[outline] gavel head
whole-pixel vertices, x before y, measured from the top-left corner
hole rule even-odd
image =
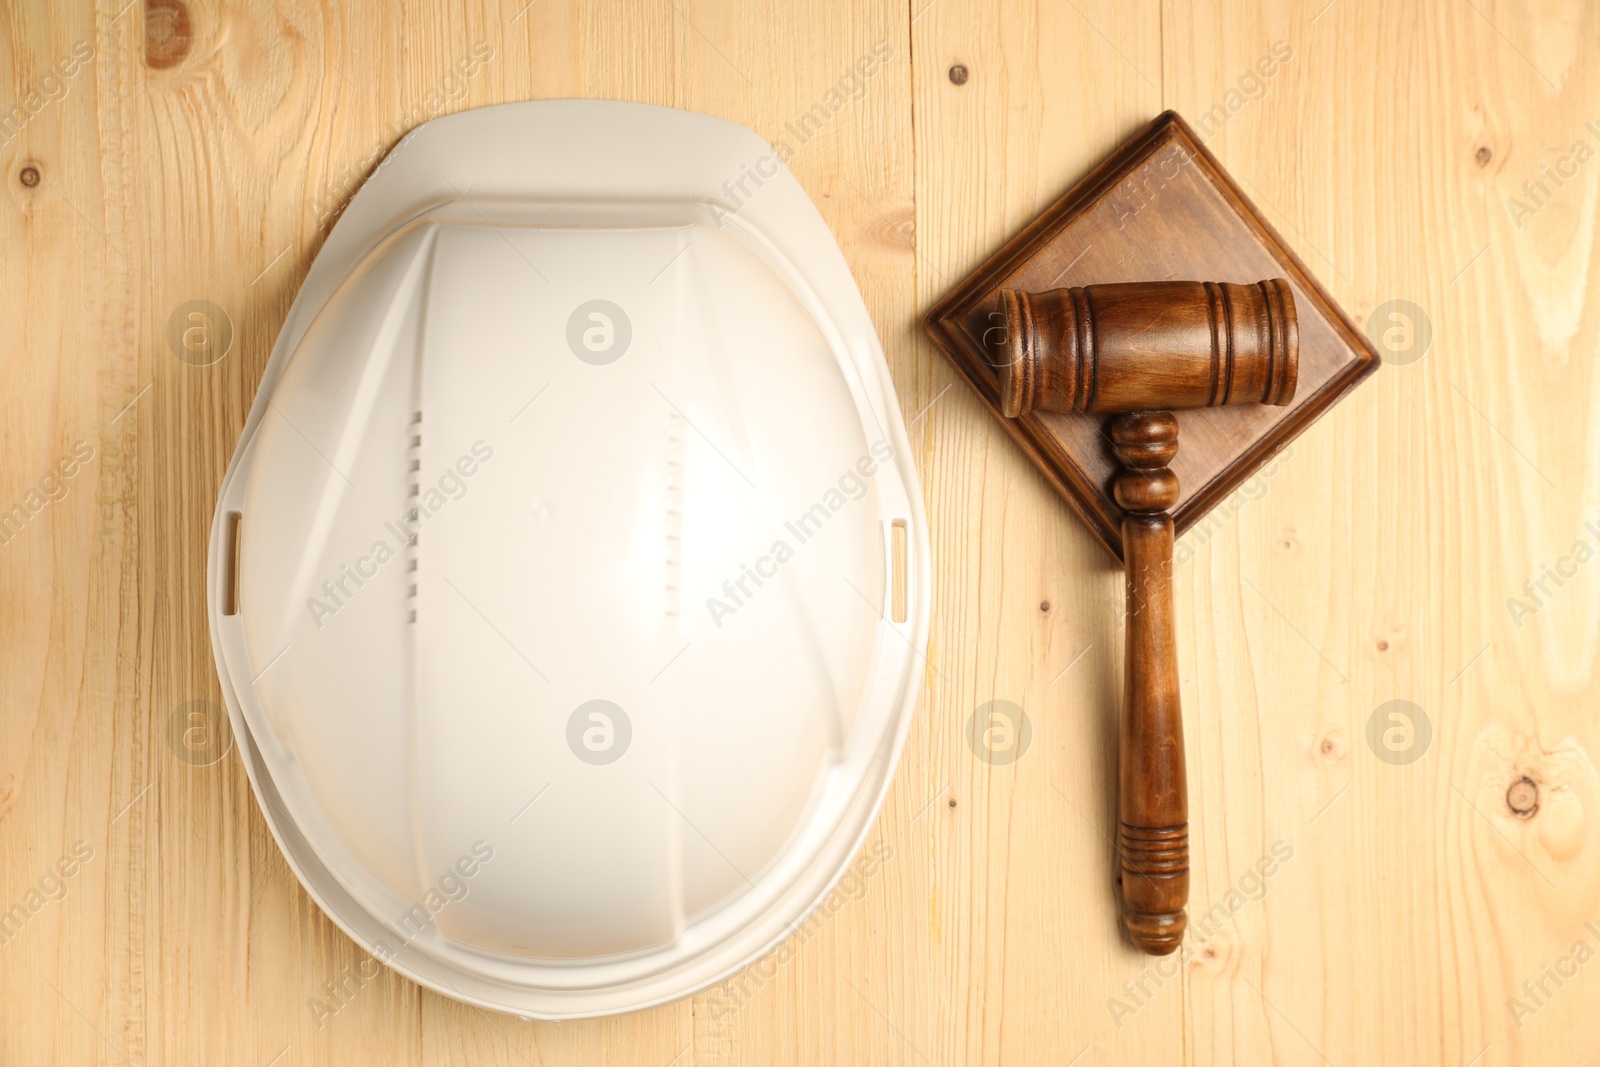
[[[1109,284],[1032,293],[1008,288],[1001,293],[1005,327],[1005,351],[998,369],[1002,413],[1011,418],[1035,410],[1106,413],[1211,407],[1242,403],[1289,404],[1297,387],[1298,333],[1294,300],[1287,281],[1273,278],[1250,285],[1185,281]]]

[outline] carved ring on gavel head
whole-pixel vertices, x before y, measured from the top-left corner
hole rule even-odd
[[[1168,465],[1178,450],[1178,423],[1171,410],[1251,403],[1286,405],[1294,398],[1298,368],[1298,329],[1293,297],[1287,281],[1277,278],[1250,285],[1187,281],[1111,284],[1031,293],[1012,289],[1001,292],[1007,339],[998,378],[1002,412],[1012,418],[1037,410],[1117,414],[1107,433],[1120,467],[1112,482],[1113,497],[1122,509],[1127,611],[1124,701],[1120,732],[1118,835],[1125,924],[1134,943],[1147,952],[1164,955],[1177,949],[1185,932],[1189,874],[1186,776],[1171,585],[1174,522],[1169,512],[1179,499],[1179,482]]]

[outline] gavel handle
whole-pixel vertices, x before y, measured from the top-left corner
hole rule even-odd
[[[1112,423],[1112,439],[1124,464],[1113,485],[1126,514],[1122,527],[1126,575],[1125,689],[1119,752],[1119,847],[1125,925],[1135,945],[1147,952],[1164,956],[1179,947],[1185,931],[1189,876],[1186,773],[1171,585],[1174,524],[1168,510],[1177,500],[1177,480],[1166,465],[1177,448],[1177,424],[1170,412],[1144,412],[1120,416]]]

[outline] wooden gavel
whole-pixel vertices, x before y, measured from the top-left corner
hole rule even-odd
[[[1186,777],[1171,586],[1174,523],[1169,511],[1179,500],[1179,482],[1167,465],[1178,451],[1178,425],[1172,410],[1250,403],[1286,405],[1296,392],[1299,330],[1289,283],[1276,279],[1249,285],[1189,281],[1109,284],[1032,293],[1007,288],[1001,292],[1006,332],[998,380],[1002,412],[1012,419],[1036,410],[1118,415],[1109,425],[1109,441],[1121,467],[1112,480],[1113,497],[1125,513],[1121,527],[1126,578],[1125,694],[1120,733],[1118,851],[1121,857],[1124,921],[1133,942],[1147,953],[1166,954],[1176,950],[1185,933],[1189,875]]]

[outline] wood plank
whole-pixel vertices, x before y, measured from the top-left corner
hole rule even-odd
[[[929,847],[935,892],[925,915],[935,946],[930,1010],[943,1014],[908,1032],[941,1035],[921,1046],[934,1062],[987,1063],[1164,1063],[1183,1056],[1182,994],[1172,982],[1140,1014],[1141,1025],[1117,1027],[1106,1002],[1147,966],[1121,938],[1114,893],[1116,693],[1121,654],[1114,628],[1123,584],[1112,559],[1030,465],[930,342],[919,338],[919,349],[944,395],[919,426],[929,445],[921,465],[936,557],[936,599],[930,659],[937,668],[925,727],[939,739],[937,786],[948,782],[958,807],[940,812],[951,829]],[[916,20],[919,297],[928,309],[1123,140],[1160,112],[1159,5],[937,1]],[[995,700],[1023,709],[1032,725],[1032,746],[1013,762],[986,762],[969,744],[968,724]],[[947,70],[958,62],[968,69],[966,84],[953,85]]]
[[[1585,132],[1595,97],[1595,73],[1576,62],[1593,41],[1593,12],[1579,26],[1534,5],[1419,5],[1404,12],[1372,2],[1301,5],[1266,3],[1169,5],[1164,30],[1168,103],[1199,121],[1213,114],[1209,145],[1359,325],[1389,300],[1411,300],[1431,320],[1432,345],[1419,360],[1392,362],[1303,437],[1260,497],[1194,552],[1176,591],[1190,618],[1183,644],[1197,854],[1194,899],[1223,899],[1257,857],[1279,840],[1295,853],[1189,971],[1192,1062],[1514,1064],[1572,1060],[1600,986],[1571,981],[1519,1027],[1508,1002],[1582,940],[1600,946],[1582,924],[1600,913],[1592,819],[1594,722],[1576,711],[1596,695],[1592,649],[1600,576],[1584,570],[1520,628],[1506,608],[1524,580],[1569,551],[1594,513],[1595,449],[1597,402],[1589,251],[1598,174],[1587,170],[1520,231],[1505,201]],[[1383,759],[1368,739],[1369,721],[1391,700],[1413,701],[1431,726],[1431,742]],[[1557,807],[1521,820],[1507,808],[1507,789],[1526,773]],[[1294,50],[1267,78],[1255,66],[1279,41]]]

